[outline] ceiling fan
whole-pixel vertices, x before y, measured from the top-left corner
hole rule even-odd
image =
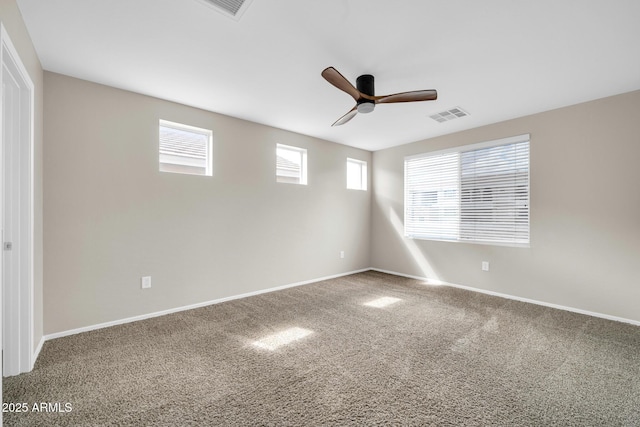
[[[376,104],[404,102],[427,101],[437,99],[437,91],[432,89],[430,90],[422,90],[398,93],[389,95],[375,96],[374,87],[374,76],[369,74],[362,75],[357,78],[355,87],[342,75],[334,67],[328,67],[322,71],[321,75],[332,85],[352,96],[356,102],[356,106],[331,125],[336,126],[345,124],[350,120],[358,113],[368,113],[374,110]]]

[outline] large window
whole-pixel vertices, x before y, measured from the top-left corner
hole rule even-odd
[[[529,134],[510,138],[405,158],[405,235],[410,238],[524,246],[529,246]]]
[[[212,176],[212,131],[169,121],[159,120],[159,170],[163,172],[169,172]]]
[[[362,190],[367,191],[367,162],[350,158],[347,158],[347,188],[349,189]]]
[[[307,185],[307,150],[301,148],[279,144],[277,144],[276,151],[276,176],[277,182],[286,183],[300,184]]]

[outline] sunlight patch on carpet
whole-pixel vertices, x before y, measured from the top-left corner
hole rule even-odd
[[[376,299],[363,304],[363,305],[371,307],[380,308],[382,308],[391,305],[400,301],[401,301],[401,299],[392,297],[383,297]]]
[[[254,346],[272,351],[282,346],[301,339],[313,333],[313,331],[306,329],[297,327],[293,327],[280,332],[263,338],[253,343]]]

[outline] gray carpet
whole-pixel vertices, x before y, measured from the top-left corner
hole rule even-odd
[[[538,426],[640,426],[640,327],[542,307],[447,287],[425,286],[418,281],[374,272],[368,272],[63,338],[46,342],[33,372],[4,380],[4,402],[55,402],[72,404],[71,413],[5,413],[5,425],[134,426],[236,425],[291,426],[337,425]],[[291,327],[312,331],[309,335],[271,351],[253,343]],[[383,296],[400,300],[383,308],[362,305]]]

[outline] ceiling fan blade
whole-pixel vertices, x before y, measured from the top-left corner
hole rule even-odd
[[[407,102],[422,101],[437,100],[437,90],[418,90],[420,91],[415,91],[392,94],[392,95],[379,96],[373,97],[376,103],[390,103]]]
[[[321,75],[331,84],[350,95],[357,101],[361,98],[361,93],[343,76],[333,67],[329,67],[322,71]]]
[[[358,113],[357,108],[357,106],[354,106],[354,108],[341,117],[335,122],[331,125],[334,126],[339,126],[344,124],[351,120]]]

